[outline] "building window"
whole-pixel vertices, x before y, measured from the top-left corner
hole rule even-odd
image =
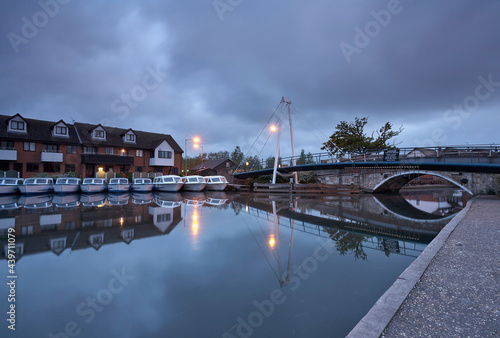
[[[75,221],[66,221],[65,224],[65,229],[68,230],[74,230],[76,226]]]
[[[75,164],[66,164],[65,167],[65,172],[74,172],[76,171]]]
[[[67,127],[60,126],[56,126],[55,133],[55,134],[60,135],[66,135],[68,134],[68,130]]]
[[[114,155],[114,148],[112,147],[106,147],[106,154],[110,155]]]
[[[39,172],[39,163],[27,163],[26,167],[26,171],[29,172]]]
[[[172,174],[175,174],[173,175],[178,174],[178,169],[179,168],[175,167],[173,168],[172,169]]]
[[[135,135],[133,134],[126,134],[126,141],[129,142],[135,142]]]
[[[86,154],[96,154],[97,152],[97,147],[84,146],[83,149],[83,153]]]
[[[104,133],[104,131],[102,130],[95,130],[94,133],[94,137],[97,138],[101,138],[101,139],[105,138]]]
[[[46,152],[55,152],[55,153],[59,152],[59,145],[57,144],[44,144],[43,147],[43,151]]]
[[[155,158],[155,151],[153,150],[151,151],[150,152],[150,158]]]
[[[11,129],[14,130],[19,130],[24,131],[25,129],[25,123],[21,121],[11,121]]]
[[[60,163],[45,163],[43,164],[44,168],[44,172],[60,172]]]
[[[136,150],[136,156],[139,157],[143,157],[143,150]]]
[[[112,227],[113,219],[104,219],[103,222],[103,226],[106,227]]]
[[[163,167],[156,167],[156,172],[158,173],[162,173],[163,169]]]
[[[157,215],[157,220],[158,224],[160,222],[169,222],[171,219],[171,214],[159,214],[161,215]]]
[[[143,167],[136,167],[135,170],[137,172],[142,172],[143,171]]]
[[[171,159],[172,157],[172,152],[170,151],[158,151],[158,158],[164,158]]]
[[[9,150],[14,150],[14,142],[12,141],[1,141],[0,144],[0,149]]]
[[[68,145],[67,148],[67,153],[70,154],[76,154],[77,151],[77,147],[76,146]]]
[[[21,234],[24,236],[29,235],[33,235],[33,227],[34,229],[33,225],[29,225],[31,226],[23,226],[21,229]]]

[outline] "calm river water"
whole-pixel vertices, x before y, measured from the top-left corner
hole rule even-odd
[[[9,196],[0,196],[0,242],[2,250],[0,304],[3,319],[0,329],[0,337],[329,337],[344,337],[469,198],[460,191],[445,190],[410,191],[388,196],[357,195],[329,196],[298,196],[231,193],[126,194]],[[7,260],[8,235],[15,228],[16,264],[10,272]],[[9,330],[8,313],[10,304],[15,304],[15,331]],[[9,303],[13,284],[15,302]]]

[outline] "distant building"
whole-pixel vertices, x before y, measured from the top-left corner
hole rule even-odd
[[[82,123],[68,124],[62,120],[55,122],[25,118],[18,114],[12,116],[0,115],[0,171],[13,170],[19,172],[21,177],[26,178],[34,176],[38,173],[57,174],[75,171],[82,177],[94,177],[98,171],[112,171],[116,173],[145,172],[154,172],[166,174],[176,174],[180,171],[183,151],[177,143],[170,135],[161,134]]]
[[[224,176],[229,180],[233,171],[237,166],[232,160],[228,159],[217,159],[215,160],[204,160],[203,163],[192,168],[191,167],[191,172],[196,172],[196,174],[203,176],[207,176],[220,175]]]

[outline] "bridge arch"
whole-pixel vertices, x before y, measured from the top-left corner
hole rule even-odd
[[[425,175],[430,175],[442,178],[446,180],[456,186],[468,192],[469,194],[474,195],[471,190],[464,186],[458,182],[444,175],[438,173],[423,171],[408,171],[406,172],[400,172],[396,174],[386,178],[381,182],[376,185],[373,189],[373,193],[395,192],[399,191],[402,187],[412,180],[418,177]]]

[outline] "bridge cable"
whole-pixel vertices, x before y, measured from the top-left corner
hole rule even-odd
[[[266,123],[258,135],[253,143],[247,151],[246,153],[242,153],[245,155],[248,154],[255,144],[259,138],[260,136],[266,128],[267,126],[274,116],[281,104],[281,101],[276,107],[275,109]],[[240,162],[237,167],[233,170],[232,174],[241,166],[241,162]]]

